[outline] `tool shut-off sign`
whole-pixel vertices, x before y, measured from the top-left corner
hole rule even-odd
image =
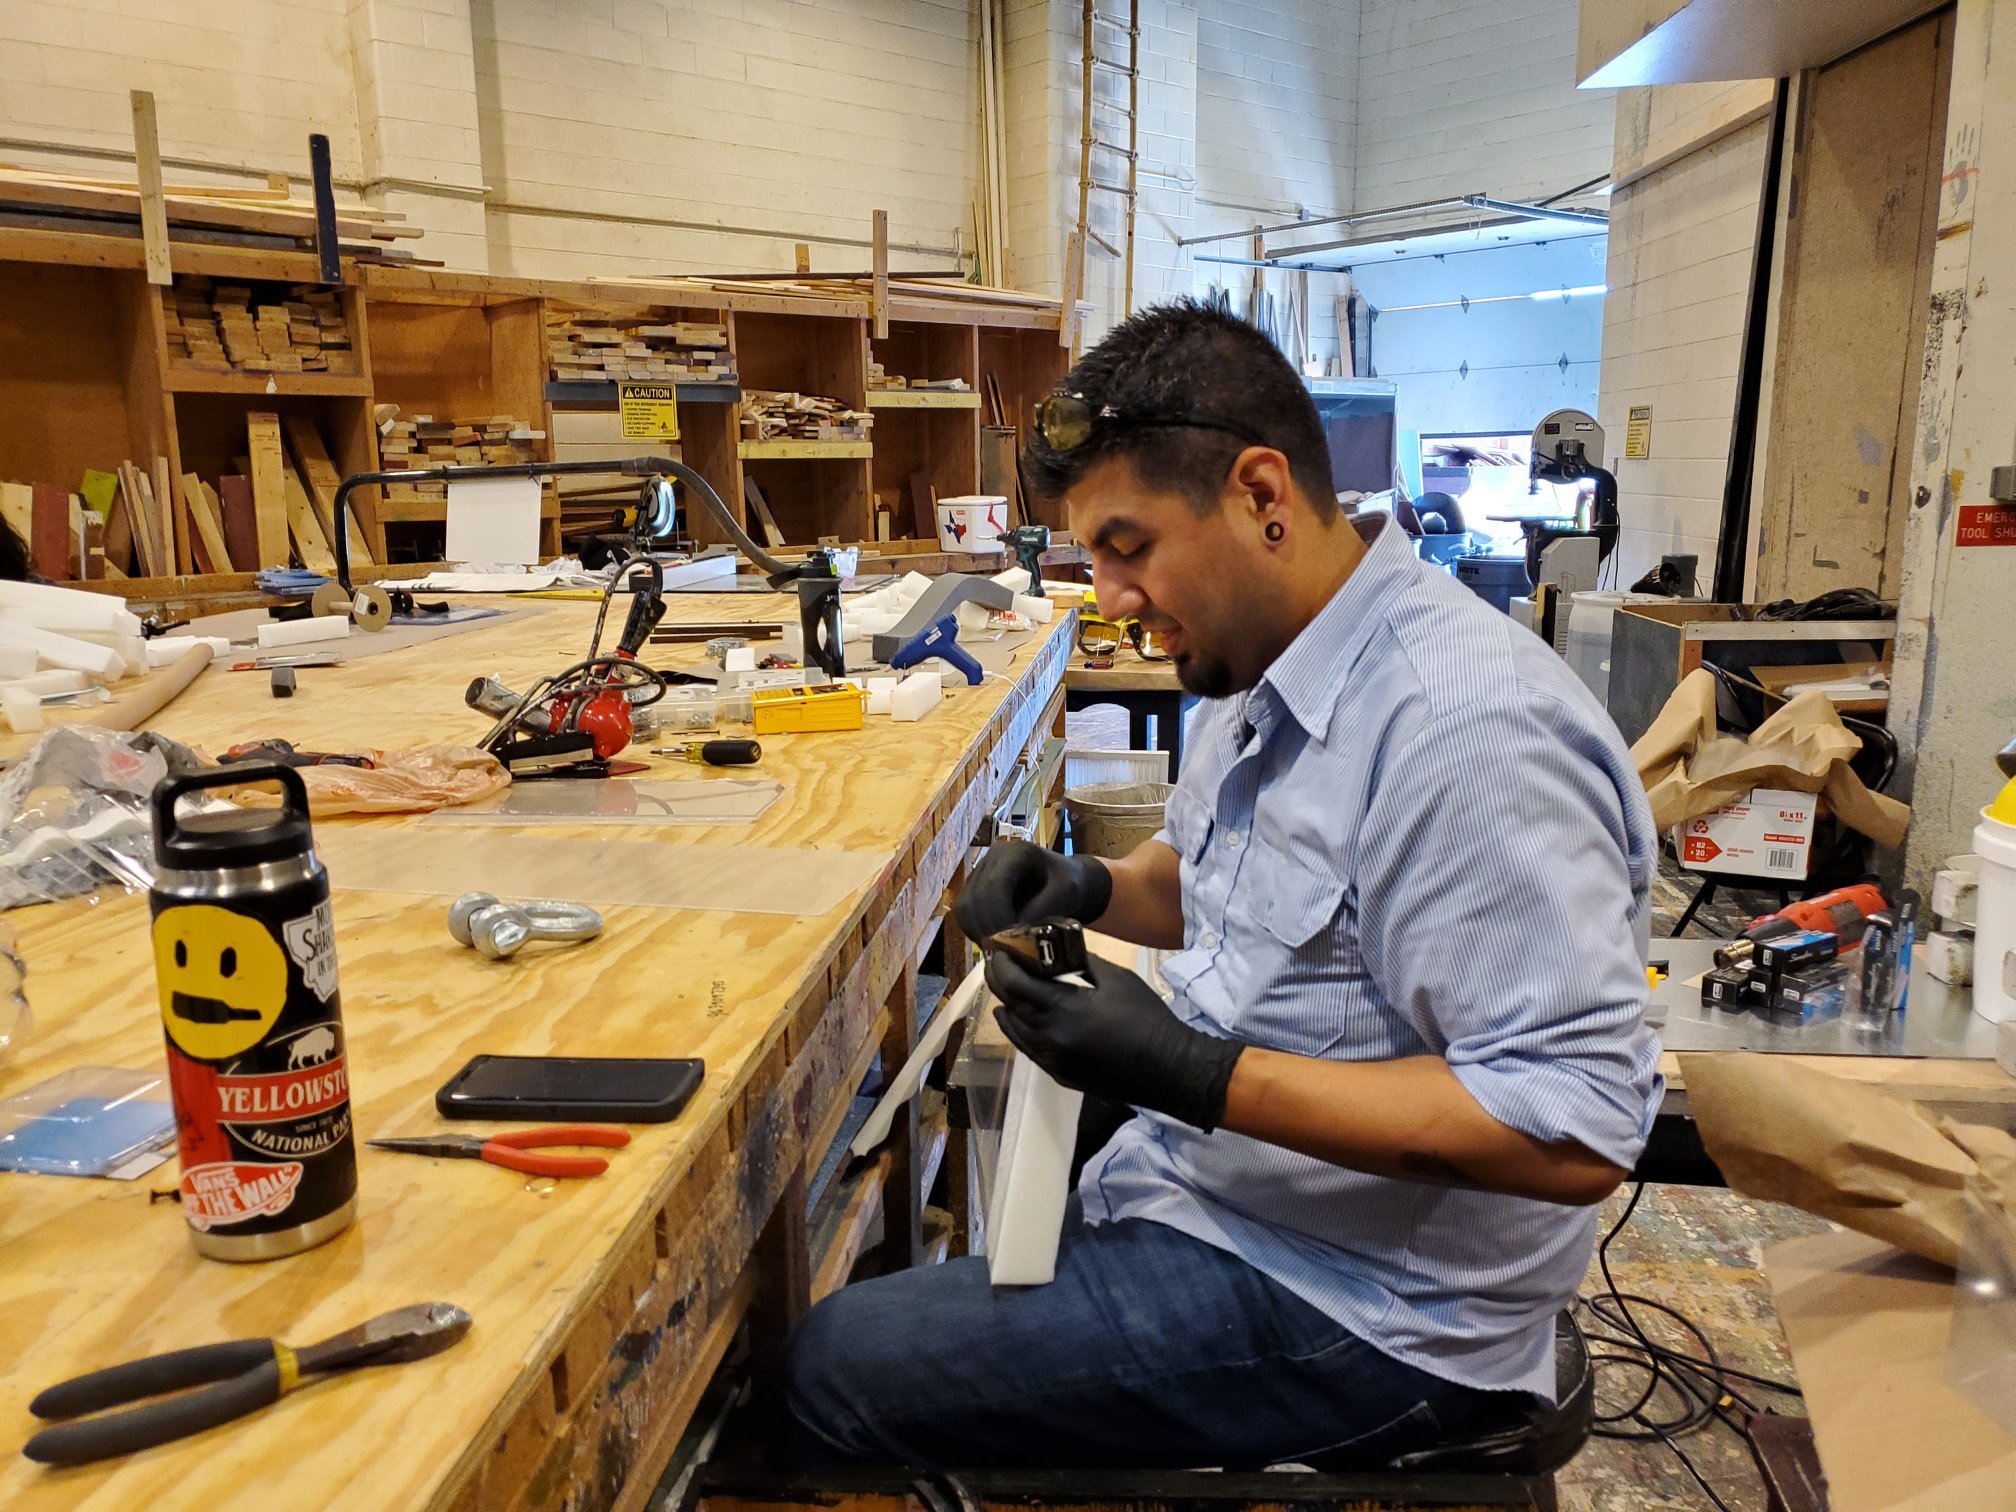
[[[622,439],[629,440],[675,441],[679,438],[678,412],[676,387],[673,383],[619,381],[617,386]]]

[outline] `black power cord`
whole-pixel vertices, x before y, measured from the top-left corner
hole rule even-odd
[[[1734,1512],[1677,1440],[1720,1421],[1754,1447],[1747,1425],[1727,1410],[1733,1404],[1756,1416],[1759,1407],[1732,1384],[1735,1380],[1793,1397],[1802,1395],[1795,1385],[1725,1365],[1704,1331],[1681,1311],[1647,1297],[1621,1292],[1609,1267],[1608,1250],[1636,1211],[1647,1187],[1641,1180],[1596,1250],[1605,1291],[1597,1296],[1579,1298],[1582,1309],[1602,1331],[1590,1333],[1590,1344],[1606,1346],[1604,1352],[1591,1351],[1592,1364],[1600,1371],[1606,1365],[1644,1372],[1644,1385],[1630,1405],[1616,1411],[1595,1413],[1593,1435],[1627,1441],[1658,1442],[1671,1451],[1720,1512]],[[1655,1342],[1631,1310],[1636,1306],[1657,1313],[1679,1327],[1700,1346],[1700,1355]],[[1678,1416],[1656,1419],[1649,1410],[1663,1385],[1680,1404]]]

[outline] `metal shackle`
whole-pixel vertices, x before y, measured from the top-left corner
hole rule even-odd
[[[515,904],[505,903],[488,893],[472,892],[459,897],[449,910],[449,932],[458,943],[473,947],[490,959],[505,959],[534,939],[568,943],[585,941],[599,935],[605,924],[599,912],[582,904],[556,900],[530,900]]]

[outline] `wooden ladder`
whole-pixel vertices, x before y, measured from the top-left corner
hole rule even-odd
[[[1081,148],[1076,229],[1067,251],[1066,318],[1072,333],[1072,356],[1077,357],[1080,340],[1074,306],[1084,295],[1088,249],[1093,243],[1122,264],[1124,284],[1121,318],[1131,313],[1139,152],[1140,29],[1139,0],[1127,0],[1126,20],[1100,12],[1097,0],[1084,0],[1082,76]],[[1126,80],[1125,145],[1095,132],[1095,103],[1105,115],[1101,128],[1118,126],[1119,103],[1095,98],[1095,80],[1101,71]],[[1090,224],[1093,192],[1118,195],[1123,207],[1122,245],[1116,246]],[[1124,64],[1100,52],[1101,26],[1125,35],[1128,53]],[[1095,152],[1125,164],[1123,183],[1102,179],[1095,170]]]

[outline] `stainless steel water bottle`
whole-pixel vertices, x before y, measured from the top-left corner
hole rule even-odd
[[[156,879],[151,895],[153,948],[179,1139],[181,1208],[199,1253],[228,1261],[266,1260],[306,1250],[340,1233],[356,1216],[356,1163],[327,874],[314,854],[306,790],[297,772],[279,767],[234,766],[163,782],[154,795]],[[210,788],[277,782],[284,798],[280,809],[180,813],[182,801]]]

